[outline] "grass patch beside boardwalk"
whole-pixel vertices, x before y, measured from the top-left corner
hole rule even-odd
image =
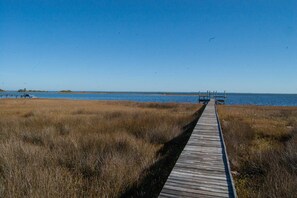
[[[176,141],[182,134],[191,128],[185,126],[197,118],[194,114],[201,106],[192,104],[168,104],[121,102],[89,101],[51,100],[33,99],[29,100],[21,99],[2,99],[0,103],[0,197],[118,197],[124,194],[149,194],[140,190],[148,190],[142,186],[150,175],[155,175],[170,162],[164,161],[170,153],[174,146],[179,145]]]
[[[239,197],[297,197],[297,107],[269,107],[247,106],[219,106],[219,113],[221,121],[229,159],[231,163],[231,167],[235,181],[236,190]]]

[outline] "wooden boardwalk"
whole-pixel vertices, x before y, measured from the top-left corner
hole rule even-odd
[[[198,122],[187,144],[179,157],[162,190],[159,197],[192,197],[190,198],[199,197],[236,197],[236,192],[235,192],[232,178],[230,171],[228,160],[225,150],[225,146],[221,131],[220,125],[217,116],[214,100],[210,100]]]

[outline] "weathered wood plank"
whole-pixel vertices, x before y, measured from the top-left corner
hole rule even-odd
[[[228,186],[229,185],[225,182],[210,181],[206,180],[208,181],[202,180],[197,180],[193,181],[185,180],[179,178],[175,178],[174,182],[182,182],[189,185],[204,185],[213,186],[224,187],[224,188]]]
[[[228,197],[228,193],[224,194],[225,193],[217,193],[209,191],[196,189],[192,189],[185,187],[180,187],[176,185],[168,185],[167,187],[168,191],[169,189],[171,190],[180,191],[181,193],[183,192],[192,193],[194,195],[199,193],[200,194],[205,195],[209,195],[219,197]]]
[[[162,190],[159,197],[170,197],[174,198],[179,197],[211,197],[209,198],[218,197],[236,197],[236,193],[233,188],[232,178],[230,176],[229,168],[226,162],[226,154],[217,117],[214,101],[212,99],[206,107],[201,117],[197,123],[189,140],[183,151],[179,157]]]
[[[183,183],[176,183],[176,181],[171,181],[170,183],[172,187],[176,187],[183,188],[191,190],[193,190],[197,191],[202,192],[209,195],[219,196],[223,194],[227,195],[229,194],[227,188],[224,187],[222,188],[221,189],[208,186],[196,185],[187,185]]]

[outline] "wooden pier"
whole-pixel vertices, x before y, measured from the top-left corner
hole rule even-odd
[[[215,103],[216,103],[214,99],[210,99],[191,136],[187,144],[179,157],[162,190],[159,196],[160,198],[167,197],[187,197],[191,198],[198,197],[237,197],[233,182],[221,129],[216,110]]]
[[[216,104],[225,104],[227,97],[225,90],[224,93],[222,93],[214,92],[213,98],[214,98]]]
[[[208,91],[206,92],[200,93],[199,91],[198,98],[198,102],[201,103],[206,104],[212,99],[214,99],[216,104],[225,104],[227,97],[225,90],[223,93],[219,93],[215,91],[212,92]]]

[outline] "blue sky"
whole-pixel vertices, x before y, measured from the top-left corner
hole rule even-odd
[[[223,90],[234,92],[297,93],[297,1],[263,0],[191,0],[124,0],[103,0],[0,0],[0,88],[9,90],[23,88],[31,89],[54,90],[68,89],[75,90],[132,91],[186,91]]]

